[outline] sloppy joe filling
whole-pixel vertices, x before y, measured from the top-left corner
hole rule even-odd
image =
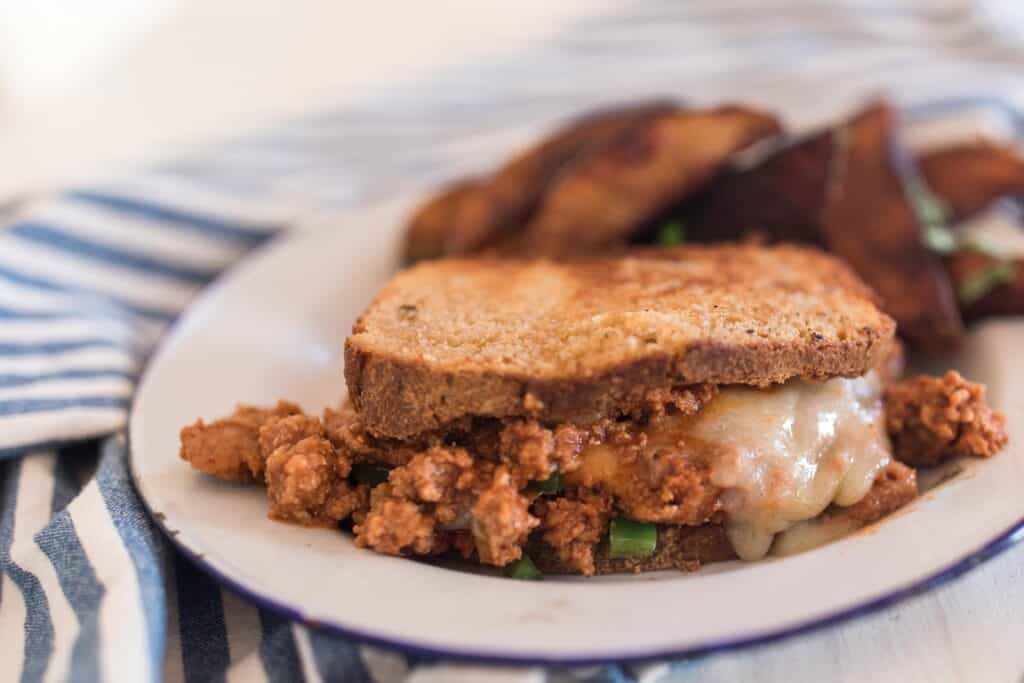
[[[879,472],[891,461],[891,450],[884,423],[880,380],[872,373],[857,379],[838,378],[823,382],[792,381],[770,389],[726,387],[700,411],[691,415],[667,414],[647,424],[642,437],[626,446],[608,442],[583,447],[579,469],[565,476],[569,484],[600,485],[615,495],[619,506],[632,518],[645,521],[699,524],[720,513],[737,556],[748,561],[767,555],[776,536],[800,522],[816,517],[831,504],[849,506],[864,498]],[[675,466],[674,476],[687,478],[684,495],[677,496],[663,470]],[[627,450],[640,446],[639,454]]]

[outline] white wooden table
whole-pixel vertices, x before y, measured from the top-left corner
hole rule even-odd
[[[785,681],[789,683],[819,681],[889,681],[930,683],[936,681],[1021,681],[1024,671],[1024,547],[1016,547],[982,565],[955,582],[878,613],[835,627],[825,628],[808,635],[759,648],[713,656],[697,662],[687,676],[680,673],[678,681]]]
[[[333,106],[350,109],[351,135],[336,131],[331,143],[317,144],[317,152],[351,173],[356,185],[350,202],[380,196],[488,161],[481,147],[504,153],[520,139],[500,132],[548,120],[597,102],[665,92],[699,101],[750,100],[777,107],[796,123],[819,120],[870,94],[884,91],[904,103],[954,95],[995,93],[1024,103],[1024,20],[1017,2],[918,2],[901,9],[888,3],[832,4],[746,0],[724,2],[562,3],[556,13],[541,2],[496,7],[472,2],[431,4],[431,11],[385,2],[368,15],[357,13],[366,3],[311,2],[299,13],[283,3],[196,2],[182,2],[164,25],[158,22],[69,90],[38,97],[7,95],[7,109],[0,108],[0,196],[90,177],[91,169],[106,170],[258,126],[274,117]],[[700,658],[672,676],[682,681],[1020,681],[1024,675],[1024,548],[1018,546],[953,583],[873,615],[769,646]],[[461,142],[471,137],[477,141],[468,153]],[[214,58],[216,78],[203,73]],[[194,47],[193,60],[180,46]]]

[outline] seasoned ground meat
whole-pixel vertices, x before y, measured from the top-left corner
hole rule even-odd
[[[642,411],[633,417],[640,420],[657,419],[665,415],[670,408],[682,415],[691,415],[695,414],[718,393],[718,386],[711,384],[699,384],[679,387],[652,389],[645,394]]]
[[[595,573],[594,548],[606,532],[612,512],[612,500],[610,495],[595,490],[583,490],[577,497],[539,498],[533,507],[541,522],[542,538],[557,553],[559,560],[585,575],[590,576]]]
[[[352,463],[335,450],[327,439],[319,436],[309,436],[295,443],[279,446],[266,461],[267,494],[271,505],[270,514],[272,518],[308,525],[331,525],[350,514],[366,498],[358,493],[355,486],[346,480]]]
[[[590,462],[566,479],[572,485],[590,489],[602,487],[614,496],[616,508],[634,520],[677,524],[698,525],[708,521],[720,511],[722,489],[711,481],[710,454],[703,451],[701,444],[681,440],[670,447],[648,448],[648,436],[635,425],[616,424],[616,428],[606,431],[597,462],[593,467]]]
[[[200,470],[228,479],[265,482],[272,518],[309,525],[331,525],[352,517],[357,545],[392,554],[435,555],[451,551],[486,564],[503,565],[520,558],[527,542],[548,548],[557,564],[586,575],[628,565],[607,558],[606,538],[609,521],[615,514],[659,524],[659,538],[703,538],[698,531],[722,524],[721,488],[710,481],[714,448],[688,437],[687,420],[669,420],[668,416],[693,415],[718,392],[716,387],[704,385],[652,391],[639,414],[586,425],[545,425],[530,419],[475,418],[402,442],[369,435],[348,403],[326,411],[322,420],[302,414],[298,406],[284,402],[267,409],[242,406],[233,415],[208,425],[200,421],[182,431],[182,456]],[[943,378],[918,378],[892,386],[886,398],[890,430],[899,457],[931,462],[959,453],[989,455],[1004,443],[1003,418],[986,408],[983,389],[952,373]],[[914,471],[892,462],[862,501],[842,511],[859,521],[870,521],[917,495]],[[372,488],[349,480],[353,462],[388,467],[387,481]],[[690,550],[670,553],[655,566],[689,566],[704,553]],[[540,495],[529,483],[546,479],[559,472],[564,489],[557,495]]]
[[[579,467],[578,457],[585,438],[585,432],[571,425],[564,424],[552,429],[547,429],[534,420],[511,420],[502,428],[499,438],[500,443],[499,452],[502,459],[511,469],[516,480],[522,482],[533,480],[546,480],[554,471],[571,472]]]
[[[200,471],[225,480],[249,482],[262,480],[265,455],[260,448],[259,437],[260,428],[271,419],[302,413],[296,404],[281,400],[274,408],[261,408],[240,403],[233,414],[209,424],[200,419],[193,424],[182,429],[180,457]]]
[[[711,468],[709,463],[700,456],[687,451],[685,446],[678,450],[659,450],[652,454],[640,454],[628,470],[629,474],[615,490],[617,504],[630,518],[641,521],[696,525],[704,523],[721,509],[720,495],[722,490],[711,482]]]
[[[394,495],[412,500],[434,503],[453,502],[457,491],[470,489],[474,482],[474,460],[466,450],[459,448],[443,448],[437,447],[416,455],[404,466],[395,468],[388,477]]]
[[[886,425],[893,443],[894,457],[911,466],[931,466],[956,456],[989,457],[1006,445],[1005,416],[990,409],[986,402],[984,385],[967,381],[954,370],[941,377],[920,376],[894,383],[885,392]]]
[[[376,488],[371,497],[371,506],[364,521],[355,527],[358,545],[389,553],[434,554],[455,544],[464,557],[476,553],[481,562],[502,565],[519,558],[521,545],[538,521],[528,513],[530,499],[520,493],[507,468],[488,461],[473,458],[465,449],[435,447],[413,457],[408,463],[391,471],[387,484]],[[387,532],[388,528],[408,523],[415,508],[415,534]]]
[[[181,457],[203,472],[225,479],[248,482],[262,481],[266,484],[272,518],[308,525],[330,525],[369,508],[369,487],[353,485],[347,479],[351,465],[351,457],[337,451],[324,436],[324,426],[318,418],[303,414],[297,405],[282,401],[272,408],[260,408],[241,404],[232,415],[209,424],[200,420],[181,431]]]
[[[295,444],[308,437],[324,436],[324,428],[322,423],[318,418],[300,413],[281,417],[273,416],[260,427],[258,440],[261,453],[265,460],[280,447]]]
[[[357,544],[387,553],[434,554],[448,548],[451,542],[449,531],[468,528],[470,511],[475,498],[473,490],[477,483],[478,464],[464,449],[435,447],[415,455],[405,464],[391,470],[387,483],[376,487],[371,496],[370,509],[364,521],[354,527]],[[409,523],[412,513],[415,509],[415,534],[396,531],[388,532],[386,528]]]
[[[436,531],[436,517],[422,509],[414,502],[383,496],[374,501],[362,524],[356,526],[356,545],[373,549],[379,552],[389,554],[399,554],[405,552],[421,555],[429,555],[438,554],[448,549],[449,543],[447,536]]]
[[[273,452],[266,462],[267,492],[271,502],[270,517],[289,520],[308,524],[312,522],[316,514],[326,501],[328,493],[332,488],[335,477],[333,463],[334,453],[328,441],[315,437],[309,437],[293,445],[282,446]]]
[[[355,526],[360,545],[386,552],[433,553],[454,543],[465,556],[474,552],[481,562],[502,565],[517,558],[528,531],[539,523],[528,511],[531,496],[521,493],[530,481],[547,479],[554,471],[569,475],[580,468],[580,452],[584,447],[606,445],[623,467],[611,496],[592,492],[602,484],[581,472],[571,483],[582,492],[576,501],[540,508],[553,515],[544,528],[568,559],[586,572],[591,547],[607,523],[614,501],[617,508],[636,520],[701,524],[718,513],[720,489],[710,483],[708,463],[686,445],[645,453],[646,440],[640,422],[604,420],[584,430],[568,424],[550,428],[531,420],[481,421],[468,432],[449,434],[449,445],[431,447],[397,461],[389,457],[378,459],[377,452],[390,450],[381,441],[363,431],[351,409],[345,406],[324,416],[331,441],[357,461],[364,456],[379,463],[394,464],[387,487],[375,490],[365,522]],[[691,414],[715,393],[713,388],[697,387],[651,395],[651,406],[668,401],[670,407],[649,411],[655,420],[669,411]],[[383,533],[385,526],[403,524],[410,514],[408,505],[393,505],[397,501],[414,504],[417,511],[417,533],[413,536]],[[463,534],[466,529],[472,529],[472,548]]]
[[[328,495],[321,512],[321,518],[335,522],[352,517],[357,523],[362,520],[369,509],[371,488],[364,484],[353,484],[348,481],[341,479],[335,482],[334,487]]]
[[[501,566],[520,558],[522,554],[521,548],[525,543],[531,530],[539,524],[538,519],[529,514],[529,499],[518,492],[506,467],[496,468],[491,484],[480,493],[472,511],[472,530],[478,556],[481,562]]]

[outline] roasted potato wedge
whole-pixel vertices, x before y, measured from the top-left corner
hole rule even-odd
[[[881,296],[886,310],[897,320],[901,334],[918,348],[929,350],[953,349],[960,343],[963,331],[962,321],[950,283],[941,261],[926,245],[920,220],[908,197],[905,179],[915,171],[899,145],[896,114],[887,104],[879,103],[865,109],[846,123],[841,168],[833,171],[841,176],[832,180],[822,217],[822,229],[828,248],[852,266]]]
[[[836,147],[835,130],[829,129],[813,135],[795,140],[771,154],[750,170],[731,172],[722,175],[704,192],[682,207],[687,239],[699,242],[749,239],[753,234],[769,242],[786,241],[804,242],[824,246],[820,220],[827,196],[827,188]]]
[[[885,103],[877,103],[860,112],[844,123],[785,146],[750,169],[731,171],[682,211],[689,238],[701,241],[737,240],[752,233],[769,241],[800,241],[820,245],[847,261],[880,295],[887,311],[898,320],[900,332],[916,349],[941,350],[957,347],[962,335],[962,321],[942,261],[926,247],[921,221],[908,194],[906,180],[917,172],[900,147],[895,112]]]
[[[508,242],[512,232],[522,228],[546,189],[556,176],[580,155],[659,115],[679,110],[679,104],[666,100],[651,100],[594,112],[573,121],[538,144],[512,159],[491,176],[456,182],[430,199],[415,211],[408,223],[403,256],[406,262],[471,253],[498,242]]]
[[[736,152],[781,131],[780,123],[774,116],[754,109],[736,106],[725,106],[711,109],[664,113],[630,129],[580,158],[556,178],[544,194],[523,235],[523,250],[532,255],[557,256],[597,251],[623,243],[655,217],[677,202],[699,190],[723,170]]]
[[[955,252],[946,258],[945,263],[959,298],[964,318],[969,321],[991,316],[1024,316],[1024,258],[1004,259],[969,247]]]
[[[920,170],[931,191],[945,202],[955,220],[964,220],[982,211],[997,199],[1008,196],[1024,196],[1024,159],[1019,152],[1011,147],[987,141],[980,141],[939,149],[921,155],[918,160]]]
[[[487,209],[476,198],[481,192],[482,181],[472,179],[454,182],[419,208],[409,222],[404,243],[403,260],[408,263],[459,253],[460,245],[474,239],[473,228],[465,227],[460,232],[454,226],[477,226],[482,219],[473,217],[472,212]]]

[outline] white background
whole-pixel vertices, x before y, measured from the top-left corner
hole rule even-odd
[[[407,2],[393,0],[0,0],[0,199],[15,192],[87,178],[98,171],[115,170],[126,163],[179,154],[189,146],[254,129],[280,119],[349,102],[363,94],[445,64],[469,60],[497,51],[523,51],[558,29],[568,17],[601,12],[603,2],[529,0],[507,3],[442,0]]]

